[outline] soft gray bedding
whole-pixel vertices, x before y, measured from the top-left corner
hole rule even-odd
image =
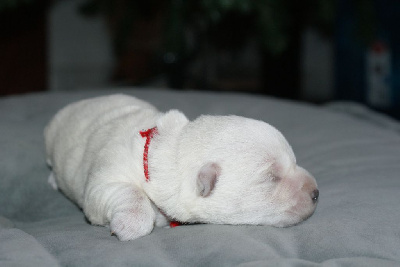
[[[108,228],[89,225],[81,211],[61,194],[55,191],[47,184],[48,170],[44,160],[43,128],[55,112],[66,104],[84,98],[118,92],[122,90],[77,92],[73,93],[49,93],[0,98],[0,266],[271,266],[400,266],[400,127],[398,123],[364,108],[348,104],[336,104],[320,107],[257,96],[192,92],[175,92],[163,90],[133,89],[124,92],[151,102],[161,110],[179,108],[191,119],[201,114],[234,114],[263,120],[272,124],[282,131],[293,147],[299,164],[315,175],[320,189],[319,205],[314,215],[304,223],[290,228],[278,228],[263,226],[197,225],[180,226],[172,229],[157,228],[151,235],[133,241],[121,242],[109,233]]]

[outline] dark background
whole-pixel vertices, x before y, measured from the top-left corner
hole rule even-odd
[[[89,88],[100,88],[137,85],[145,88],[149,87],[225,91],[237,91],[318,103],[343,100],[356,101],[400,119],[400,31],[397,25],[400,17],[400,0],[307,0],[303,1],[275,0],[169,0],[151,0],[147,1],[125,0],[77,0],[71,1],[19,0],[2,0],[0,4],[0,96],[40,91],[81,90]]]

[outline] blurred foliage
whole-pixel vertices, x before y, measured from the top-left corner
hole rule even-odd
[[[356,29],[355,34],[358,40],[368,44],[372,42],[376,36],[378,30],[377,15],[375,12],[374,0],[353,0],[356,11],[357,9],[356,16],[356,23],[355,27]]]
[[[160,4],[160,0],[149,0],[145,1],[139,0],[88,0],[79,6],[79,12],[88,17],[100,14],[106,16],[110,23],[111,23],[114,53],[118,56],[122,54],[127,45],[135,23],[140,19],[151,19],[154,13],[160,8],[164,8],[164,6]]]
[[[139,16],[151,16],[151,12],[158,8],[164,8],[167,21],[165,32],[165,50],[181,54],[185,49],[185,32],[187,28],[194,30],[197,35],[205,38],[218,47],[239,46],[248,36],[257,36],[262,48],[272,55],[281,55],[306,27],[313,27],[328,37],[333,34],[338,0],[305,0],[301,1],[285,0],[175,0],[162,1],[152,0],[147,1],[137,0],[87,0],[81,7],[82,12],[87,15],[104,14],[111,15],[122,2],[125,7],[122,17],[119,21],[119,31],[114,37],[118,50],[123,48],[123,43],[128,30]],[[360,35],[365,39],[373,34],[373,0],[351,0],[356,7],[360,30]]]
[[[0,12],[15,9],[32,3],[36,0],[1,0],[0,3]]]
[[[302,31],[305,26],[314,26],[325,32],[332,32],[335,16],[336,0],[305,0],[301,1],[281,0],[205,0],[201,1],[203,17],[211,28],[221,23],[231,14],[236,14],[236,19],[244,21],[252,19],[246,30],[253,30],[258,37],[263,47],[272,54],[280,54],[286,50],[292,40],[295,31]]]

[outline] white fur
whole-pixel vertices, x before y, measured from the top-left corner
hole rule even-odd
[[[315,180],[309,173],[297,165],[293,151],[281,133],[268,123],[236,116],[202,116],[191,122],[180,112],[175,110],[163,113],[144,101],[126,95],[112,95],[80,101],[69,105],[57,113],[45,130],[45,138],[48,161],[54,172],[49,180],[54,188],[59,188],[69,198],[80,206],[91,223],[101,225],[110,225],[111,231],[122,240],[130,240],[149,234],[155,226],[166,226],[170,220],[192,223],[197,222],[221,224],[248,224],[271,225],[281,227],[296,224],[309,217],[317,206],[311,198],[317,187]],[[143,168],[143,152],[146,139],[140,136],[139,131],[155,127],[159,130],[151,141],[149,149],[149,165],[150,181],[146,183]]]

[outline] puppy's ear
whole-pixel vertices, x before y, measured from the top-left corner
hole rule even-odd
[[[211,162],[213,163],[208,163],[203,166],[200,170],[198,174],[197,181],[197,191],[199,195],[203,197],[207,197],[212,193],[221,171],[220,166],[216,163]]]
[[[158,130],[159,133],[162,134],[166,132],[179,132],[189,121],[183,113],[177,110],[171,110],[159,117],[156,123]]]

